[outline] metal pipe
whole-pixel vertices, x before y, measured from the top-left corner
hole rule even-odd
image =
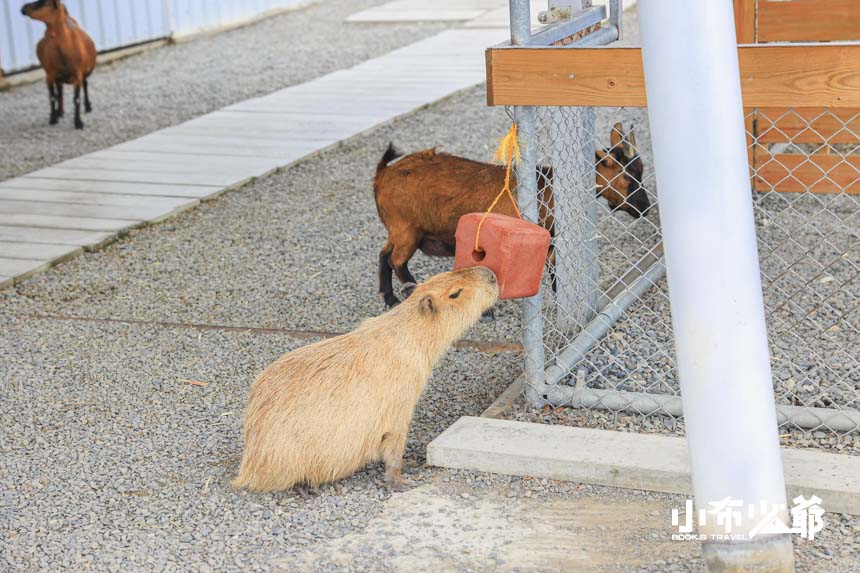
[[[745,509],[752,505],[774,510],[774,517],[790,525],[780,451],[752,203],[732,2],[643,0],[638,3],[646,89],[666,261],[674,337],[696,503],[700,509],[730,497]],[[725,524],[713,519],[698,528],[698,533],[708,536],[702,547],[710,572],[749,570],[778,572],[793,571],[792,543],[789,534],[748,537],[763,516],[741,511],[730,532],[748,540],[725,541]],[[679,161],[679,150],[695,149],[700,161]],[[696,189],[694,198],[689,191],[694,181]]]
[[[601,309],[634,283],[641,275],[662,258],[663,254],[663,245],[660,241],[644,255],[620,278],[615,281],[598,299],[597,308]]]
[[[613,25],[609,25],[587,35],[570,45],[577,47],[589,47],[605,45],[610,43],[619,39],[619,29]]]
[[[524,370],[527,397],[536,407],[545,404],[543,397],[545,390],[545,357],[543,337],[542,294],[540,290],[536,295],[522,300],[523,334],[523,343],[525,358]],[[537,187],[535,113],[533,107],[517,106],[514,110],[514,119],[517,124],[520,143],[521,161],[516,165],[517,185],[517,201],[523,216],[526,220],[537,223],[539,218]]]
[[[609,13],[610,25],[615,27],[617,30],[617,40],[623,40],[623,7],[622,0],[609,0]]]
[[[682,398],[675,395],[586,388],[559,384],[548,388],[547,397],[549,402],[577,408],[597,409],[645,415],[660,414],[667,415],[677,419],[683,416]],[[852,409],[841,410],[800,406],[777,405],[777,418],[780,424],[788,422],[797,427],[810,430],[825,427],[832,431],[846,433],[860,430],[860,411]]]
[[[530,45],[531,34],[530,19],[530,0],[509,0],[510,23],[511,43],[514,46],[526,46]]]
[[[594,140],[595,114],[593,107],[571,107],[567,108],[551,108],[545,112],[549,115],[548,134],[550,141],[565,141],[565,146],[551,145],[547,153],[552,169],[552,185],[554,197],[554,246],[556,254],[554,268],[556,284],[555,302],[556,310],[555,326],[562,332],[575,334],[591,321],[599,309],[597,305],[600,292],[597,232],[597,200],[595,194]]]
[[[516,167],[517,183],[517,200],[524,218],[533,222],[538,222],[539,215],[537,194],[536,139],[535,118],[534,107],[516,106],[513,111],[514,120],[517,124],[521,158]],[[539,292],[534,296],[522,300],[524,363],[524,373],[526,385],[526,396],[537,406],[543,405],[543,397],[545,386],[544,366],[545,362],[543,338],[542,294]],[[531,39],[530,16],[530,0],[509,0],[510,12],[511,43],[515,46],[529,46]]]
[[[606,18],[606,6],[595,6],[575,14],[568,20],[545,26],[537,30],[531,35],[530,44],[534,46],[548,46],[559,40],[569,37],[581,31],[602,21]]]
[[[595,343],[607,333],[612,326],[635,301],[650,288],[654,286],[664,275],[665,267],[662,260],[658,260],[642,273],[612,300],[602,308],[595,318],[591,320],[566,348],[557,356],[556,363],[546,370],[546,384],[551,387],[561,381],[570,371],[591,349]],[[555,401],[549,394],[549,402],[555,404],[564,403]]]

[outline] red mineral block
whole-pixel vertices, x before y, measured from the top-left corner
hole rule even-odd
[[[481,226],[478,244],[479,250],[475,251],[475,238],[483,213],[469,213],[460,218],[456,231],[455,270],[476,266],[484,266],[492,270],[497,275],[501,299],[511,299],[533,296],[539,291],[551,238],[547,230],[537,225],[520,219],[498,214],[489,214]]]

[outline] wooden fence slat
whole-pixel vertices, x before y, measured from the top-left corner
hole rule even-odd
[[[795,42],[814,41],[860,41],[860,5],[857,0],[798,0],[788,1],[758,0],[757,42],[791,41]]]
[[[759,108],[755,116],[757,123],[758,143],[786,142],[803,143],[853,143],[860,140],[860,109],[828,108],[801,108],[790,110],[783,108]]]
[[[752,44],[756,42],[756,22],[755,18],[756,10],[756,0],[734,0],[734,10],[737,44]]]
[[[493,105],[646,106],[646,100],[640,48],[550,48],[490,48],[487,55],[488,103]],[[745,107],[860,107],[860,44],[760,45],[739,47],[741,82]]]
[[[755,187],[756,191],[802,192],[809,191],[816,193],[837,193],[844,190],[847,194],[860,194],[860,156],[848,156],[844,158],[837,155],[768,154],[757,150],[756,157],[756,168]]]

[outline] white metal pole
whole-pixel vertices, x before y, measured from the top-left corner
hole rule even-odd
[[[696,504],[701,509],[729,497],[743,504],[733,534],[748,534],[764,516],[748,518],[748,504],[786,504],[786,498],[778,435],[753,215],[732,2],[728,0],[640,0],[639,9],[644,69],[677,359]],[[732,542],[711,539],[703,543],[703,552],[710,571],[793,571],[792,543],[788,534],[755,536],[752,541]],[[714,535],[725,534],[725,526],[712,515],[699,534]],[[790,525],[785,509],[776,515]]]

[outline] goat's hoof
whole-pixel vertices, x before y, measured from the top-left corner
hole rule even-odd
[[[64,112],[63,110],[59,110],[57,113],[58,118],[59,117],[63,117],[64,116]]]
[[[90,105],[85,105],[85,113],[91,113],[92,110],[92,106]]]
[[[480,319],[480,323],[493,323],[496,319],[495,314],[493,309],[489,309],[483,313]]]
[[[84,124],[80,119],[76,118],[75,123],[74,125],[75,129],[81,130],[84,129]]]
[[[417,286],[415,283],[406,283],[401,286],[400,292],[404,299],[409,297],[415,290]]]
[[[388,310],[400,304],[400,300],[394,295],[390,293],[383,295],[385,305]]]
[[[49,120],[49,124],[52,125],[56,125],[58,122],[59,118],[60,117],[56,115],[52,115]]]

